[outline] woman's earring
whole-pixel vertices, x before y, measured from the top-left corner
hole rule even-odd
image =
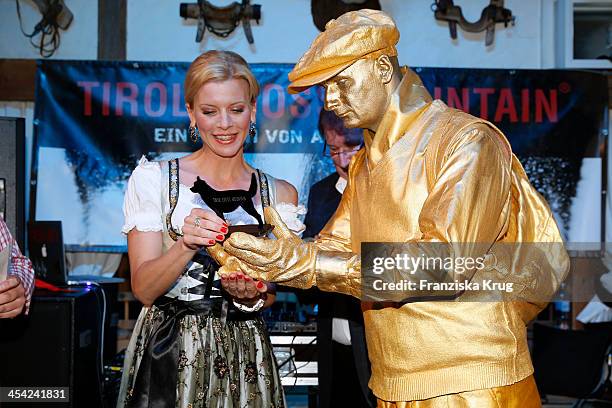
[[[189,134],[191,141],[195,144],[197,144],[199,141],[199,132],[197,128],[197,127],[189,125]]]
[[[249,135],[251,138],[253,140],[256,134],[256,127],[254,122],[250,122],[249,129]]]

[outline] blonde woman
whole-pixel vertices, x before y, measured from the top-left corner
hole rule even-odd
[[[275,297],[270,285],[237,272],[221,276],[215,275],[217,265],[206,254],[205,248],[225,239],[229,224],[257,224],[257,219],[240,207],[222,217],[217,216],[190,187],[203,182],[215,190],[232,190],[257,191],[252,200],[256,211],[263,217],[262,206],[272,205],[280,212],[284,220],[298,232],[304,229],[297,216],[297,193],[294,186],[253,169],[245,161],[242,148],[249,133],[253,133],[259,85],[243,58],[230,51],[208,51],[197,58],[189,67],[185,82],[185,101],[190,120],[190,136],[202,139],[202,148],[186,157],[168,162],[150,162],[143,158],[129,180],[124,202],[125,224],[122,231],[127,234],[133,293],[145,305],[138,319],[127,351],[118,407],[284,407],[284,396],[271,345],[259,310],[270,305]],[[213,285],[214,276],[221,285]]]

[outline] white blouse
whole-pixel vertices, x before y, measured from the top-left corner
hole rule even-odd
[[[125,234],[135,228],[139,231],[147,232],[154,231],[165,231],[165,215],[170,212],[170,205],[168,195],[168,181],[167,170],[163,173],[159,162],[149,161],[143,156],[129,178],[126,192],[124,198],[123,209],[125,220],[121,232]],[[193,193],[188,186],[179,183],[179,199],[172,215],[171,222],[175,231],[181,232],[185,219],[195,207],[209,209],[198,193]],[[272,204],[288,227],[296,234],[301,235],[305,228],[302,219],[307,210],[302,205],[296,206],[290,203],[278,203],[272,195],[277,190],[271,186],[270,191]],[[202,298],[203,295],[185,294],[184,287],[192,287],[202,283],[183,273],[171,290],[165,295],[172,297],[177,296],[183,300],[194,300]],[[256,224],[257,220],[240,207],[234,211],[224,215],[229,225]],[[260,203],[254,207],[263,218],[263,210]],[[270,184],[277,182],[273,177],[266,175]],[[189,263],[185,270],[192,269],[198,264]]]
[[[168,198],[167,190],[162,193],[162,183],[167,187],[167,181],[162,179],[162,170],[158,162],[148,160],[143,156],[129,179],[124,199],[123,209],[125,220],[122,231],[125,235],[134,228],[140,231],[162,231],[166,213],[170,211],[170,204]],[[209,209],[198,194],[192,192],[188,186],[179,183],[179,199],[172,217],[172,225],[177,231],[181,230],[185,218],[194,207]],[[293,232],[299,235],[304,231],[305,227],[301,219],[306,212],[304,205],[296,206],[290,203],[280,203],[276,202],[274,206],[282,219]],[[226,214],[226,221],[231,225],[238,225],[256,223],[255,219],[240,207],[233,212]],[[261,203],[254,206],[262,216],[263,214]],[[274,177],[266,176],[275,182]]]

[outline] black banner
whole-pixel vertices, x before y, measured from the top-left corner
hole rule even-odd
[[[159,159],[194,151],[202,146],[190,143],[187,132],[189,122],[184,104],[183,82],[188,63],[64,61],[39,61],[35,113],[35,140],[32,178],[37,187],[31,189],[32,218],[43,220],[62,220],[67,244],[91,246],[106,245],[123,247],[124,239],[119,233],[122,223],[121,201],[126,181],[141,155]],[[549,201],[566,236],[571,239],[571,211],[585,158],[596,158],[600,156],[607,109],[607,81],[605,76],[588,72],[564,71],[448,69],[443,68],[415,68],[434,97],[442,99],[449,105],[490,120],[504,131],[535,185]],[[257,103],[257,136],[245,146],[247,161],[277,177],[286,179],[298,187],[301,202],[305,204],[309,186],[332,170],[331,163],[321,156],[323,141],[317,130],[318,115],[322,106],[322,91],[317,86],[297,95],[289,95],[286,91],[291,64],[253,64],[252,68],[261,86],[261,93]]]

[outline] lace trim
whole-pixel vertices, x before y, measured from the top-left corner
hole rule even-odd
[[[287,226],[290,230],[299,235],[305,230],[305,226],[302,220],[307,211],[303,205],[299,205],[297,206],[291,203],[277,203],[274,207],[280,216],[283,221]]]
[[[122,227],[121,231],[122,233],[127,235],[132,229],[137,228],[135,229],[141,232],[158,232],[163,230],[161,223],[157,225],[138,225],[133,222],[129,222],[131,223],[127,223]]]

